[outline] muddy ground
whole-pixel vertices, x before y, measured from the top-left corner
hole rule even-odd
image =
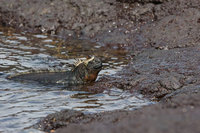
[[[74,38],[87,39],[99,42],[103,45],[107,45],[115,47],[122,47],[128,49],[131,56],[130,64],[115,76],[117,78],[106,76],[93,85],[88,87],[92,91],[101,91],[105,88],[110,87],[115,87],[141,93],[152,100],[161,101],[159,104],[147,107],[134,111],[123,111],[107,112],[99,114],[85,115],[79,112],[68,110],[55,114],[49,115],[36,126],[42,130],[49,131],[56,129],[57,132],[147,132],[151,133],[168,132],[200,132],[199,126],[200,118],[199,106],[200,104],[200,17],[200,0],[100,0],[86,0],[82,1],[78,0],[34,0],[30,1],[24,0],[0,0],[0,24],[4,26],[10,26],[19,30],[37,33],[47,33],[64,38]],[[62,129],[57,129],[64,126],[68,126]]]

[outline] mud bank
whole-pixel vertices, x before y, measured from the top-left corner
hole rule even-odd
[[[81,112],[69,110],[59,112],[61,113],[52,114],[43,119],[36,127],[45,131],[49,131],[57,129],[57,132],[123,132],[147,132],[151,133],[164,132],[199,132],[200,112],[199,114],[200,92],[200,54],[200,0],[104,0],[100,1],[96,0],[75,1],[67,0],[34,0],[30,1],[22,0],[19,1],[15,0],[0,0],[0,24],[4,26],[10,26],[25,31],[40,33],[47,33],[65,38],[83,38],[98,42],[104,45],[108,45],[128,49],[132,59],[127,67],[126,67],[114,77],[104,77],[93,85],[88,87],[90,91],[102,91],[106,88],[111,87],[115,87],[133,92],[137,92],[141,93],[152,100],[161,101],[161,103],[138,110],[134,111],[120,111],[108,112],[91,115],[85,115]],[[63,129],[58,129],[66,125],[67,127]]]

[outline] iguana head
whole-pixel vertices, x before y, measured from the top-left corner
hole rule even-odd
[[[92,56],[94,57],[92,57],[88,59],[83,60],[79,60],[75,63],[75,67],[74,71],[77,76],[79,76],[78,78],[83,80],[83,82],[90,82],[95,81],[97,77],[99,72],[100,72],[102,68],[102,64],[101,60],[96,57]]]

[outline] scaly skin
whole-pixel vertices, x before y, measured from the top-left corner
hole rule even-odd
[[[93,57],[92,58],[84,60],[80,60],[75,64],[75,68],[73,70],[64,72],[39,72],[33,73],[19,74],[12,76],[6,77],[9,79],[20,81],[35,81],[40,83],[51,84],[73,85],[77,85],[89,83],[95,81],[98,75],[102,68],[102,63],[99,58]]]

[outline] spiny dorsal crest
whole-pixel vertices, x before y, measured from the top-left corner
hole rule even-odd
[[[84,60],[82,59],[75,59],[76,61],[74,64],[75,67],[79,66],[82,62],[83,63]]]
[[[91,58],[83,60],[84,59],[76,59],[76,62],[74,63],[75,67],[79,66],[81,63],[85,63],[83,64],[88,65],[89,62],[93,60],[94,60],[94,56],[91,57]]]

